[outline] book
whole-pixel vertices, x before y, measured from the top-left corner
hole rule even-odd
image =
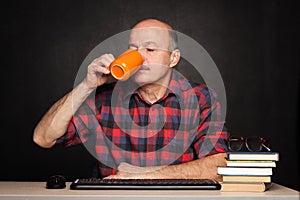
[[[227,158],[226,163],[227,166],[246,167],[276,167],[276,163],[275,161],[265,160],[228,160]]]
[[[279,159],[279,153],[277,152],[227,152],[227,156],[228,160],[265,160],[278,161]]]
[[[264,175],[266,176],[274,174],[271,167],[233,167],[223,166],[225,167],[220,166],[218,167],[217,168],[217,173],[221,175]]]
[[[257,182],[255,183],[235,183],[225,182],[221,182],[221,187],[220,191],[229,191],[234,192],[232,191],[243,192],[262,192],[266,191],[270,189],[272,185],[272,183]]]
[[[270,183],[271,181],[271,176],[247,176],[231,175],[223,175],[223,182],[261,182]]]

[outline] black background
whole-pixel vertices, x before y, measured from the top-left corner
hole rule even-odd
[[[274,170],[273,181],[286,186],[299,190],[298,140],[299,128],[298,122],[299,116],[299,34],[297,30],[299,23],[296,7],[292,1],[270,0],[208,0],[204,1],[160,0],[142,1],[138,0],[76,1],[57,0],[55,1],[13,1],[9,4],[3,4],[1,8],[1,49],[2,105],[1,120],[2,124],[1,139],[1,167],[0,176],[1,180],[22,180],[43,181],[49,176],[55,174],[63,174],[70,180],[79,177],[90,177],[93,158],[82,146],[67,148],[59,147],[51,149],[42,149],[32,142],[33,129],[47,109],[57,100],[72,89],[77,72],[82,62],[92,49],[110,36],[129,29],[140,20],[147,18],[156,18],[167,22],[177,30],[193,38],[206,49],[218,67],[224,81],[227,97],[227,126],[231,132],[244,136],[259,135],[269,140],[273,151],[280,151],[280,160]]]

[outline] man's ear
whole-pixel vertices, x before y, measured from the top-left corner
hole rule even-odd
[[[172,51],[171,54],[170,58],[170,62],[169,66],[172,67],[176,66],[178,63],[180,59],[180,50],[178,49],[176,49]]]

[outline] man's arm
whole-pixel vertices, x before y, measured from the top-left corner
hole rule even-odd
[[[209,179],[214,179],[218,181],[222,181],[222,176],[217,174],[217,166],[226,166],[226,162],[225,158],[227,153],[218,153],[213,155],[208,156],[195,160],[180,164],[164,166],[144,167],[140,167],[131,165],[126,163],[122,163],[119,165],[117,174],[106,177],[107,178],[124,178],[122,179],[131,178],[140,178],[159,179],[161,178],[166,179],[170,179],[175,178],[184,179],[189,178],[193,179],[197,178],[202,179],[208,178]]]
[[[73,115],[79,107],[93,90],[88,88],[85,82],[82,82],[75,88],[73,90],[63,97],[52,106],[43,117],[36,127],[34,131],[33,139],[35,143],[36,143],[42,147],[47,148],[52,147],[55,143],[57,139],[65,134],[70,121]]]
[[[110,72],[105,67],[109,65],[114,59],[113,55],[109,54],[106,54],[96,59],[88,66],[88,70],[86,78],[77,86],[70,92],[63,97],[52,106],[42,118],[34,130],[33,138],[34,142],[41,146],[41,147],[48,148],[52,147],[56,142],[56,140],[65,134],[69,124],[72,117],[78,109],[90,94],[99,86],[104,84],[108,80]]]

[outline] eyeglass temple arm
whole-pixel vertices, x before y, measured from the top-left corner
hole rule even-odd
[[[270,147],[269,149],[265,144],[262,144],[263,147],[269,151],[271,151]]]

